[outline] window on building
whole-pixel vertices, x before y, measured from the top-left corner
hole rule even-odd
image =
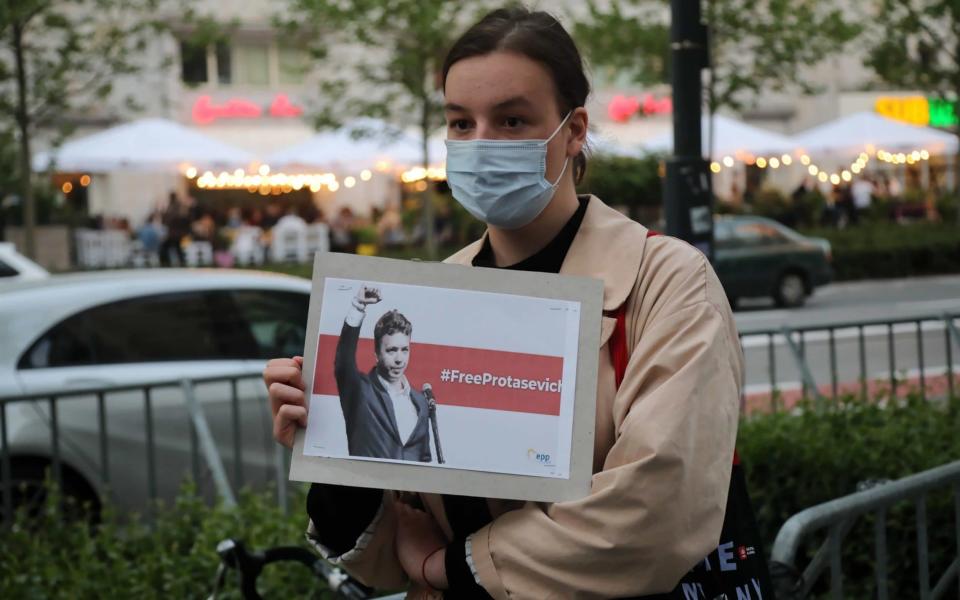
[[[232,66],[231,47],[225,42],[222,41],[215,44],[215,55],[218,83],[223,84],[230,84],[232,80]]]
[[[183,82],[189,84],[199,84],[208,82],[208,76],[207,51],[206,47],[197,45],[187,41],[180,41],[181,68],[181,77]]]
[[[265,86],[270,84],[270,47],[266,44],[247,43],[236,46],[235,82],[242,85]]]

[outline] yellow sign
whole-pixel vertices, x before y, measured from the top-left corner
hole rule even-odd
[[[876,100],[875,109],[878,114],[888,118],[920,126],[926,126],[930,124],[930,104],[928,98],[921,96],[907,96],[903,97],[881,97]]]

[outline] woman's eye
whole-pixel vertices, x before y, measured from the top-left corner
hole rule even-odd
[[[515,128],[519,127],[524,124],[523,118],[515,117],[507,117],[504,121],[504,125],[508,128]]]
[[[469,123],[464,119],[456,119],[458,120],[451,121],[449,125],[450,128],[460,131],[466,131],[469,127]]]

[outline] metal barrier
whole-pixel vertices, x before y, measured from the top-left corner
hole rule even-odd
[[[228,505],[235,504],[234,490],[244,486],[245,478],[244,441],[242,432],[244,423],[238,386],[245,383],[259,388],[253,420],[262,433],[263,451],[271,453],[268,469],[276,483],[278,503],[286,510],[288,484],[285,467],[285,450],[272,440],[266,391],[262,383],[262,369],[252,370],[210,377],[156,381],[143,384],[88,388],[0,397],[0,489],[3,493],[2,515],[8,524],[13,513],[14,461],[24,455],[40,459],[48,463],[52,480],[61,486],[64,481],[64,451],[68,450],[74,471],[83,471],[97,492],[108,494],[112,484],[109,419],[112,399],[121,394],[138,394],[142,400],[142,405],[130,407],[130,414],[142,415],[143,467],[145,471],[145,490],[140,490],[151,505],[161,497],[158,484],[158,469],[169,469],[170,465],[158,463],[157,446],[158,414],[167,423],[174,416],[178,425],[189,429],[189,471],[198,484],[203,481],[203,463],[211,476],[214,492]],[[216,397],[228,406],[228,418],[220,418],[214,426],[229,431],[229,444],[221,438],[219,447],[211,428],[211,421],[196,393],[199,387],[217,384],[229,387],[228,397]],[[72,418],[87,419],[95,431],[96,442],[80,424],[70,431],[74,439],[65,437],[61,414],[71,410]],[[11,418],[18,408],[29,417],[19,416],[21,427],[29,433],[24,436],[10,430]],[[232,486],[222,457],[224,446],[233,463]],[[158,412],[156,401],[161,393],[166,393],[164,405]],[[130,398],[120,398],[115,406],[129,403]],[[46,447],[41,446],[39,437],[48,436]],[[179,392],[181,400],[171,400],[170,395]],[[184,412],[182,416],[172,414],[174,408]],[[86,403],[83,409],[77,410],[79,403]]]
[[[887,511],[904,501],[916,505],[918,573],[919,589],[917,597],[923,600],[936,600],[944,595],[955,580],[960,586],[960,460],[892,482],[887,483],[806,509],[790,518],[781,528],[776,538],[772,552],[771,569],[774,573],[777,597],[781,599],[806,598],[825,570],[830,569],[830,594],[834,599],[844,598],[841,550],[844,539],[859,517],[870,514],[874,516],[874,547],[876,599],[888,600],[886,525]],[[927,527],[927,497],[931,491],[952,487],[955,518],[956,556],[931,589]],[[803,543],[826,528],[828,538],[821,544],[799,577],[798,554]]]
[[[846,394],[856,395],[865,399],[882,384],[884,392],[895,396],[906,387],[914,390],[925,399],[934,377],[944,385],[942,396],[953,396],[960,392],[956,382],[960,371],[954,364],[954,346],[960,348],[959,312],[946,314],[902,317],[893,319],[834,322],[793,327],[744,329],[739,333],[747,361],[747,378],[755,383],[745,387],[745,395],[751,388],[764,387],[773,400],[782,395],[787,382],[793,377],[800,397],[813,399],[819,407],[825,398]],[[767,371],[763,386],[758,383],[755,371],[764,363]],[[934,338],[939,330],[944,331],[940,342]],[[930,364],[933,360],[941,363],[935,367]],[[883,371],[870,373],[879,366]],[[871,338],[880,342],[867,344]]]

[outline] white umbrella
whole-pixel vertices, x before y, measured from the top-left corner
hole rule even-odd
[[[35,154],[32,167],[39,172],[52,166],[62,171],[82,171],[98,173],[120,170],[161,170],[176,169],[178,165],[185,163],[197,166],[244,166],[255,158],[251,153],[219,141],[170,120],[151,118],[116,126],[101,132],[68,142],[55,150]]]
[[[854,155],[866,151],[868,146],[873,146],[876,151],[882,150],[890,152],[907,152],[924,149],[933,154],[953,154],[957,152],[958,139],[952,134],[925,127],[916,126],[888,119],[875,113],[862,112],[846,116],[810,129],[797,135],[794,139],[797,145],[809,153]]]
[[[319,133],[302,143],[281,150],[266,157],[265,162],[272,167],[284,167],[295,166],[334,170],[372,167],[382,160],[396,166],[417,166],[423,163],[423,151],[420,138],[401,129],[379,120],[365,118],[356,120],[337,130]],[[446,154],[442,139],[429,138],[430,164],[441,164]]]
[[[714,115],[714,132],[713,157],[732,155],[742,152],[754,155],[776,155],[792,152],[798,145],[789,137],[746,124],[740,121],[721,115]],[[673,132],[669,131],[645,141],[641,146],[646,152],[669,153],[673,151]],[[704,157],[709,153],[709,143],[710,121],[706,115],[702,120],[702,145]]]
[[[642,157],[644,153],[638,149],[629,147],[620,143],[612,137],[599,132],[589,132],[587,136],[587,146],[593,154],[610,156],[638,158]]]

